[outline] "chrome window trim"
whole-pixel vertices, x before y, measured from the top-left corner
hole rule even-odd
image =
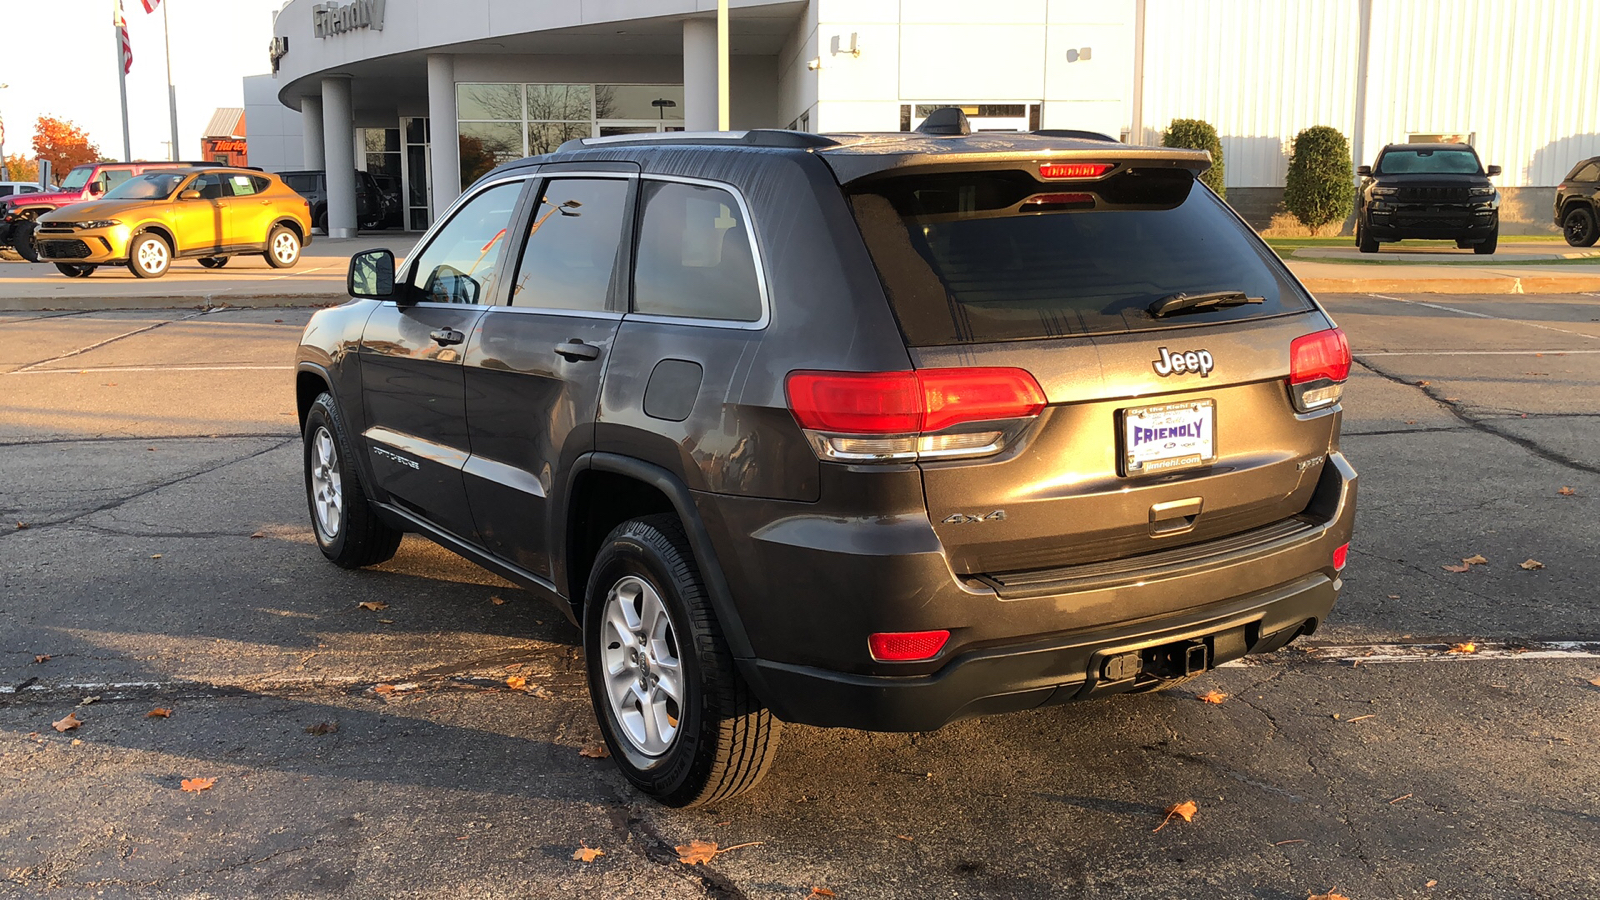
[[[629,274],[629,287],[630,311],[623,316],[625,320],[658,324],[683,325],[750,331],[759,331],[767,328],[771,321],[771,304],[764,259],[757,239],[756,226],[745,197],[737,187],[729,183],[693,177],[644,173],[640,178],[646,180],[684,184],[723,190],[734,198],[744,219],[753,259],[761,308],[761,316],[754,321],[657,315],[631,311],[634,299],[632,288],[636,278],[637,256],[636,251],[633,269]],[[644,210],[642,204],[638,221],[642,228]]]
[[[519,306],[513,303],[489,307],[494,310],[500,310],[601,319],[621,319],[624,314],[613,310],[602,310],[598,311],[561,308],[526,306]],[[641,175],[637,172],[569,170],[547,171],[534,176],[546,182],[553,180],[571,178],[601,178],[637,180]],[[625,222],[624,242],[630,241],[634,230],[631,223]],[[520,268],[520,256],[517,264]]]
[[[461,207],[491,189],[512,182],[525,182],[538,177],[538,172],[509,175],[484,184],[469,193],[463,193],[436,220],[413,246],[413,252],[408,255],[395,277],[396,286],[410,283],[415,261],[422,253],[415,248],[427,248],[440,230],[451,221]],[[486,303],[468,304],[446,303],[430,301],[419,301],[406,305],[409,307],[492,309],[495,305]],[[385,300],[384,303],[398,306],[398,300]]]

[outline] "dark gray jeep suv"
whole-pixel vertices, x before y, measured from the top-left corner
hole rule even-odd
[[[638,788],[672,806],[715,802],[753,787],[774,760],[780,721],[875,730],[927,731],[961,718],[1169,686],[1243,654],[1273,651],[1315,630],[1335,602],[1353,523],[1356,475],[1339,451],[1340,399],[1351,361],[1344,335],[1260,239],[1194,177],[1210,164],[1205,153],[1047,135],[967,134],[964,119],[943,115],[925,133],[820,135],[773,131],[588,138],[495,170],[466,191],[398,269],[386,250],[357,255],[350,266],[351,302],[312,317],[299,350],[296,376],[310,511],[322,552],[341,567],[369,566],[393,555],[403,531],[418,532],[551,600],[581,628],[596,716],[618,766]]]

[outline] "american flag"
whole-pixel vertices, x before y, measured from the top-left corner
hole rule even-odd
[[[162,0],[141,0],[142,5],[147,13],[154,13]]]
[[[131,72],[133,53],[121,2],[118,0],[114,9],[114,24],[119,34],[123,69],[125,74]]]

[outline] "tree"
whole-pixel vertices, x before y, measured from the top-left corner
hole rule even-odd
[[[1163,134],[1162,145],[1167,147],[1205,150],[1209,151],[1213,162],[1212,166],[1200,179],[1220,197],[1225,197],[1224,161],[1222,146],[1216,129],[1210,123],[1197,119],[1174,119],[1169,127]]]
[[[24,182],[36,182],[38,178],[38,168],[35,160],[15,154],[6,156],[5,165],[9,172],[10,180]]]
[[[1300,132],[1294,139],[1285,187],[1284,203],[1289,212],[1315,235],[1331,222],[1343,223],[1353,209],[1352,158],[1349,143],[1341,132],[1331,126],[1313,126]]]
[[[90,141],[87,133],[69,121],[41,115],[36,121],[33,145],[36,156],[50,161],[55,172],[62,176],[76,166],[97,161],[103,157],[98,147]]]

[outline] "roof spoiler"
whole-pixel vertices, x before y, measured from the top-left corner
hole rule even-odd
[[[1119,143],[1123,142],[1108,135],[1098,132],[1084,130],[1066,129],[1037,129],[1030,133],[1042,136]]]
[[[560,154],[581,150],[620,146],[688,144],[700,145],[735,144],[746,146],[798,149],[812,149],[835,146],[839,143],[831,138],[813,133],[780,129],[752,129],[743,131],[689,132],[660,132],[571,139],[560,145],[555,153]]]

